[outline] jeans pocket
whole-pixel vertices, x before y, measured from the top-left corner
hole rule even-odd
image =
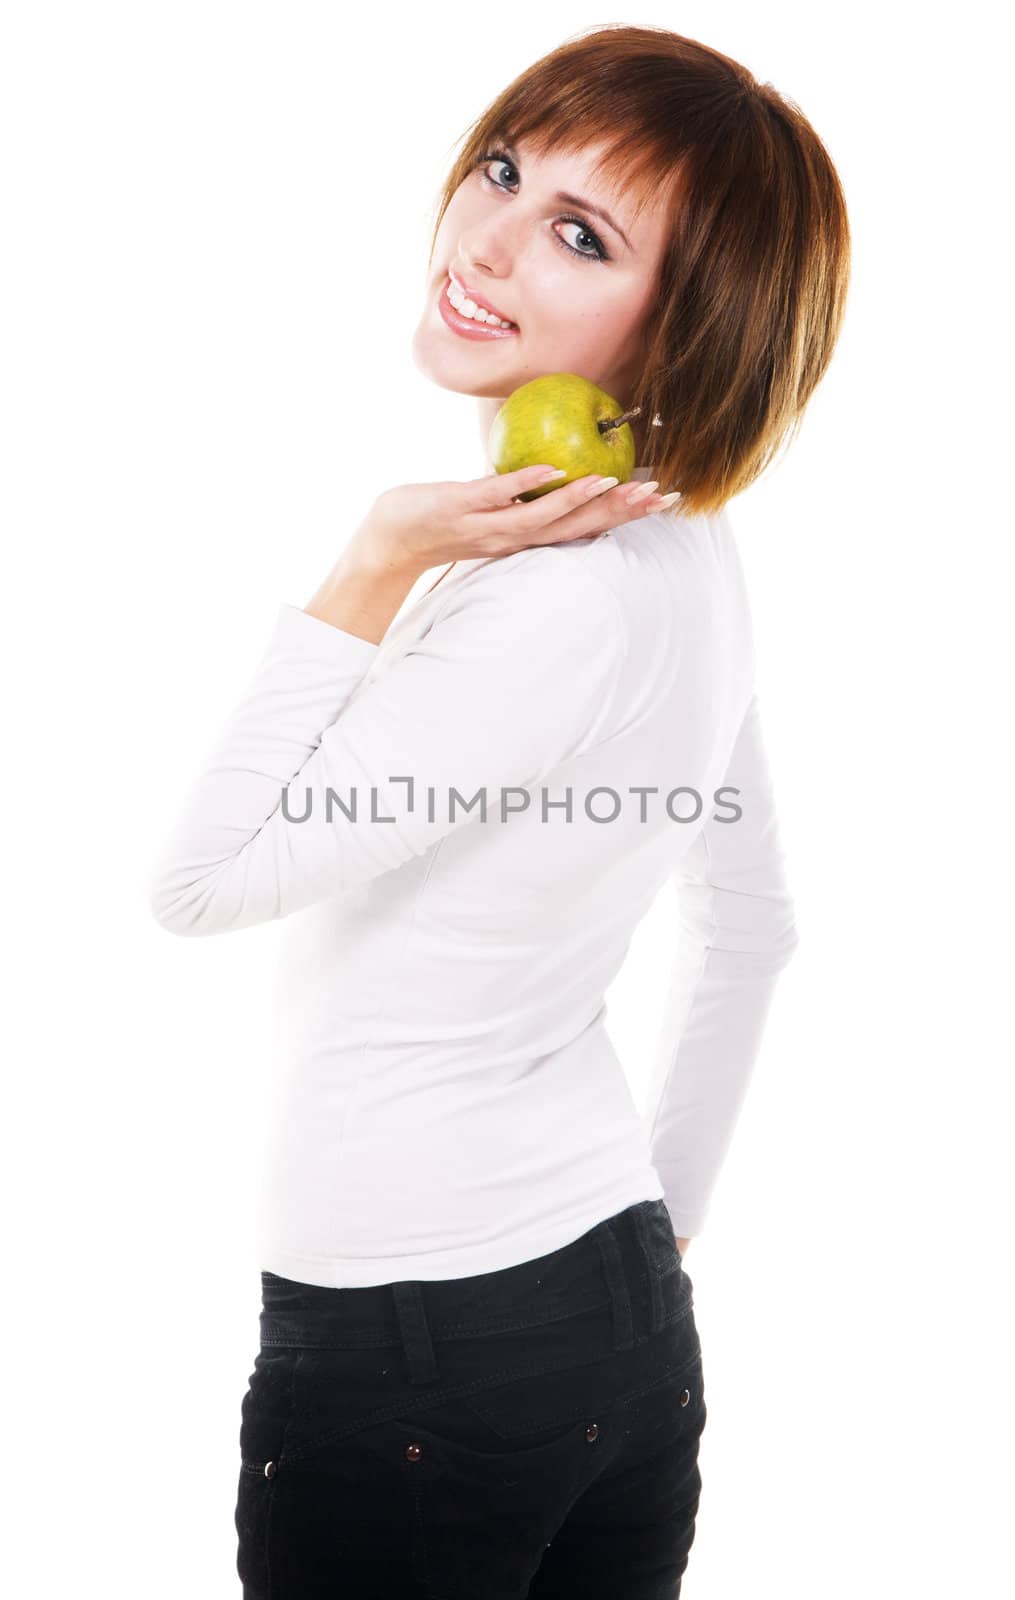
[[[234,1515],[237,1545],[235,1566],[247,1596],[268,1595],[269,1552],[277,1470],[291,1413],[294,1375],[298,1352],[260,1351],[241,1403],[240,1460]]]
[[[642,1204],[646,1244],[652,1266],[657,1276],[664,1277],[681,1270],[683,1266],[671,1217],[665,1203],[662,1199]]]
[[[259,1468],[252,1463],[241,1463],[237,1485],[234,1515],[234,1526],[237,1539],[235,1569],[243,1585],[244,1596],[267,1596],[270,1565],[269,1547],[274,1490],[274,1474],[266,1475],[263,1466]]]
[[[490,1423],[469,1398],[459,1398],[397,1421],[404,1459],[412,1463],[419,1519],[421,1574],[437,1592],[513,1600],[525,1591],[554,1532],[591,1474],[598,1425],[576,1416],[518,1426],[508,1438]]]
[[[263,1474],[265,1467],[279,1460],[292,1413],[295,1374],[300,1352],[293,1350],[262,1350],[258,1355],[241,1404],[241,1424],[239,1437],[241,1464],[245,1471]]]
[[[689,1449],[695,1452],[707,1418],[702,1354],[699,1345],[688,1359],[656,1379],[625,1396],[621,1409],[623,1427],[631,1448],[645,1459],[652,1459],[662,1452],[677,1460]]]

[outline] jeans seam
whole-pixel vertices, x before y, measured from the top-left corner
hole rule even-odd
[[[303,1443],[278,1459],[294,1461],[326,1445],[388,1420],[395,1419],[417,1410],[423,1410],[443,1401],[460,1398],[510,1380],[542,1376],[556,1370],[574,1370],[586,1365],[592,1365],[604,1358],[597,1354],[586,1362],[576,1362],[572,1356],[533,1368],[528,1366],[513,1366],[462,1384],[447,1386],[420,1396],[407,1396],[377,1412],[373,1412],[344,1427],[327,1432]]]
[[[261,1349],[276,1349],[302,1351],[336,1351],[386,1348],[399,1349],[403,1343],[396,1335],[382,1340],[358,1342],[308,1341],[297,1343],[285,1338],[260,1338]],[[482,1337],[486,1335],[523,1331],[545,1323],[526,1320],[492,1327],[485,1325],[468,1327],[458,1325],[449,1332],[459,1332],[465,1337]],[[683,1304],[663,1319],[661,1326],[668,1326],[689,1313],[690,1304]],[[611,1301],[607,1299],[572,1315],[584,1316],[593,1311],[598,1311],[610,1306]],[[439,1342],[450,1335],[447,1327],[437,1327],[432,1335]],[[569,1316],[551,1319],[558,1322],[569,1320]]]
[[[478,1323],[432,1324],[432,1337],[436,1340],[459,1337],[468,1338],[522,1331],[567,1321],[602,1309],[612,1304],[611,1297],[602,1297],[577,1309],[572,1306],[559,1312],[518,1320],[491,1320]],[[402,1342],[396,1330],[390,1336],[377,1338],[366,1334],[360,1339],[345,1339],[341,1343],[317,1342],[295,1345],[291,1339],[275,1336],[262,1337],[260,1343],[266,1348],[350,1349],[395,1348],[400,1347]]]
[[[301,1444],[287,1454],[280,1455],[279,1460],[295,1461],[323,1447],[368,1428],[418,1410],[422,1410],[446,1400],[459,1398],[495,1384],[500,1381],[509,1381],[515,1377],[538,1376],[560,1367],[574,1365],[571,1360],[534,1369],[506,1368],[494,1374],[487,1374],[464,1384],[448,1386],[414,1397],[409,1396],[340,1428],[327,1431]]]
[[[278,1460],[279,1467],[285,1462],[296,1462],[329,1445],[386,1421],[400,1418],[448,1400],[463,1398],[511,1380],[539,1377],[558,1370],[575,1370],[602,1362],[602,1354],[597,1354],[585,1362],[575,1361],[572,1356],[533,1368],[528,1366],[514,1366],[461,1384],[448,1386],[416,1396],[406,1396],[386,1407],[358,1419],[340,1428],[328,1430],[298,1445],[287,1453],[283,1448]],[[693,1365],[700,1356],[700,1349],[677,1368],[668,1368],[658,1381],[662,1382],[684,1367]],[[689,1305],[681,1308],[679,1315],[667,1319],[663,1326],[667,1327],[690,1313]],[[642,1390],[622,1395],[617,1400],[635,1398]]]
[[[679,1377],[698,1364],[701,1357],[700,1346],[696,1351],[633,1390],[625,1391],[606,1403],[604,1409],[611,1410],[641,1396],[675,1377]],[[582,1414],[581,1408],[571,1407],[567,1411],[537,1418],[526,1417],[526,1431],[537,1431],[542,1428],[554,1426],[579,1419]],[[478,1414],[489,1423],[481,1408],[477,1407]]]

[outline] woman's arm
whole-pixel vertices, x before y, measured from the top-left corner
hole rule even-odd
[[[653,1156],[674,1228],[685,1241],[701,1231],[758,1054],[778,975],[799,944],[756,697],[749,704],[731,756],[725,783],[740,792],[727,798],[743,810],[734,821],[709,818],[674,873],[680,924],[680,947],[661,1026],[647,1110]]]
[[[351,549],[344,552],[304,609],[308,615],[378,646],[421,573],[407,564],[394,562],[370,562],[365,555]]]
[[[552,547],[480,568],[468,588],[452,594],[431,626],[368,679],[379,645],[305,610],[283,604],[261,663],[204,762],[151,875],[152,914],[172,933],[196,936],[232,931],[280,918],[361,884],[422,854],[446,834],[482,819],[500,826],[501,789],[527,788],[597,738],[608,723],[625,646],[624,622],[613,593],[589,572],[579,552]],[[352,622],[375,602],[361,590],[349,615],[338,589],[326,613]]]

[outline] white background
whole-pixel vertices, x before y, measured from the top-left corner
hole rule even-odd
[[[7,1309],[4,1320],[5,1590],[15,1595],[238,1596],[233,1525],[240,1403],[257,1349],[260,1287],[252,1237],[276,924],[211,941],[172,939],[149,916],[146,873],[199,759],[259,659],[279,602],[305,604],[375,495],[389,484],[483,473],[475,402],[430,385],[410,362],[437,189],[468,124],[514,75],[571,34],[608,20],[664,24],[735,56],[800,104],[836,161],[850,208],[855,263],[846,326],[832,366],[786,459],[730,507],[753,594],[763,712],[802,944],[780,982],[759,1063],[705,1230],[688,1251],[709,1398],[699,1522],[683,1592],[690,1599],[1011,1595],[1011,1145],[1010,498],[1010,91],[1007,61],[984,5],[936,21],[923,7],[770,5],[422,7],[218,3],[53,5],[8,6],[0,31],[2,338],[7,965],[3,1168]],[[609,997],[611,1031],[640,1095],[672,941],[667,898],[654,906]]]

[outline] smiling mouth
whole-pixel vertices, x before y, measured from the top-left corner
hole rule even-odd
[[[455,307],[449,296],[452,283],[450,276],[446,274],[439,295],[439,309],[444,320],[454,332],[466,337],[487,339],[508,338],[516,336],[520,331],[518,325],[504,320],[508,324],[484,322],[475,317],[467,317]]]

